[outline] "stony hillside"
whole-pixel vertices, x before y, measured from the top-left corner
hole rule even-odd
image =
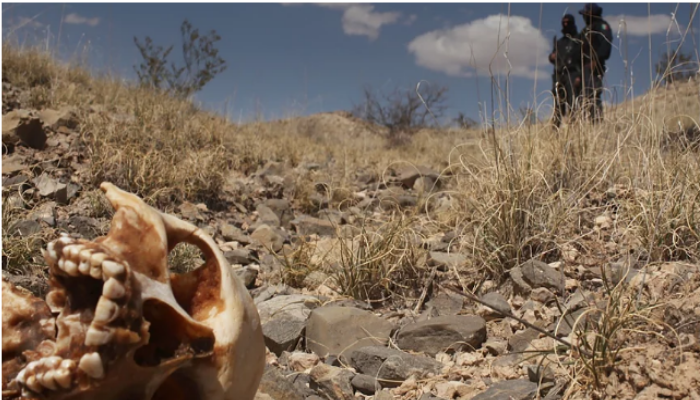
[[[42,53],[3,47],[2,278],[44,297],[46,290],[46,268],[40,249],[63,232],[90,240],[107,232],[113,211],[97,187],[105,180],[142,197],[150,204],[195,224],[212,236],[256,300],[268,350],[266,369],[258,399],[591,399],[699,399],[700,391],[700,158],[693,142],[697,128],[686,117],[700,108],[695,86],[664,89],[678,104],[659,104],[660,93],[609,114],[602,126],[572,125],[557,133],[541,126],[503,130],[492,136],[470,131],[421,131],[406,146],[388,146],[380,130],[340,112],[266,123],[237,125],[185,103],[113,81],[95,79],[78,68],[59,65]],[[169,260],[173,272],[195,269],[203,262],[194,246],[178,245]],[[671,146],[683,137],[685,146]]]

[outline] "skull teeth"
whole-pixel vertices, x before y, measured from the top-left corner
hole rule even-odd
[[[95,253],[91,255],[89,259],[90,265],[96,267],[102,265],[105,260],[107,256],[105,253]]]
[[[53,242],[49,243],[46,250],[42,250],[42,255],[49,266],[52,266],[56,264],[58,258],[58,254],[55,250],[55,245]]]
[[[40,383],[37,378],[33,375],[32,375],[28,377],[24,383],[29,389],[37,393],[41,393],[42,389],[42,387]]]
[[[54,370],[49,370],[47,371],[41,375],[39,375],[37,379],[42,386],[51,390],[58,390],[58,387],[55,381],[55,379]]]
[[[92,278],[97,279],[102,279],[102,270],[100,266],[91,266],[89,273]]]
[[[114,321],[117,317],[119,313],[119,308],[117,304],[113,301],[106,297],[102,296],[98,302],[95,311],[93,322],[96,322],[105,324]]]
[[[59,385],[64,389],[68,389],[71,387],[72,379],[70,371],[67,369],[61,368],[56,370],[54,376],[55,381]]]
[[[103,345],[109,343],[112,339],[114,332],[111,328],[102,327],[102,328],[95,324],[92,324],[88,329],[86,334],[84,343],[88,346],[98,346]]]
[[[120,262],[107,259],[108,255],[105,253],[96,249],[88,248],[82,243],[78,243],[67,237],[61,237],[57,241],[49,243],[47,250],[43,251],[48,263],[57,265],[59,270],[72,277],[85,276],[89,276],[95,279],[106,279],[115,277],[123,281],[126,270],[125,265]],[[64,244],[59,257],[55,244],[59,242]]]
[[[72,386],[73,372],[76,365],[75,361],[56,356],[52,356],[28,363],[26,367],[18,373],[16,380],[23,386],[36,393],[40,393],[45,389],[53,391],[61,389],[68,389]]]
[[[79,268],[78,264],[77,264],[73,261],[69,259],[60,259],[58,263],[58,267],[69,275],[75,277],[80,275]]]
[[[89,353],[82,356],[78,364],[78,368],[87,374],[89,377],[97,379],[104,377],[104,370],[101,358],[98,352],[92,352],[94,353]]]
[[[79,253],[85,248],[85,246],[81,244],[70,244],[63,247],[63,256],[74,260],[78,258]]]
[[[118,300],[124,297],[126,293],[126,289],[124,288],[123,284],[114,278],[109,278],[105,283],[103,287],[103,296],[113,300]]]
[[[115,277],[122,275],[125,271],[125,266],[120,263],[114,261],[106,260],[102,262],[102,269],[105,276],[110,278]]]

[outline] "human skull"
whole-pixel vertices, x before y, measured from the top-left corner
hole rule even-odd
[[[108,234],[93,241],[72,238],[65,235],[48,244],[43,254],[49,267],[51,288],[46,300],[49,309],[56,315],[54,331],[52,316],[30,295],[19,295],[3,281],[3,335],[11,326],[10,321],[25,328],[13,342],[3,340],[3,398],[74,399],[177,399],[248,400],[254,397],[264,369],[265,348],[257,309],[245,287],[235,275],[212,239],[197,227],[146,205],[141,199],[107,182],[100,187],[116,211]],[[186,274],[169,274],[167,264],[167,254],[181,241],[196,245],[207,259],[203,266]],[[44,312],[30,318],[26,317],[28,306]]]

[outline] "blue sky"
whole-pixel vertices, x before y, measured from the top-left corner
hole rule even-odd
[[[212,3],[208,4],[116,4],[42,4],[2,3],[3,41],[10,32],[24,42],[58,43],[61,57],[69,57],[88,44],[89,63],[94,72],[110,71],[128,79],[135,79],[133,66],[141,60],[132,38],[150,36],[156,44],[176,44],[170,60],[179,61],[180,25],[185,17],[203,33],[215,29],[223,39],[217,43],[221,55],[228,63],[228,69],[212,81],[196,96],[207,108],[228,113],[234,120],[251,118],[260,113],[269,118],[348,109],[361,100],[363,85],[375,88],[414,87],[419,81],[448,86],[448,114],[455,116],[459,111],[479,120],[479,102],[490,112],[491,88],[489,65],[503,83],[508,73],[510,99],[515,108],[534,102],[546,104],[551,83],[551,67],[546,58],[554,35],[560,35],[560,18],[566,11],[575,15],[580,30],[584,25],[579,11],[583,3],[459,3],[261,4]],[[635,95],[643,93],[650,85],[649,37],[652,42],[652,65],[667,45],[676,49],[680,37],[686,34],[684,49],[697,55],[700,22],[689,24],[694,10],[698,19],[697,3],[599,3],[615,33],[615,50],[608,64],[607,86],[617,92],[615,101],[622,100],[625,82],[629,85],[633,75]],[[624,16],[627,35],[618,31]],[[625,73],[625,48],[631,73]]]

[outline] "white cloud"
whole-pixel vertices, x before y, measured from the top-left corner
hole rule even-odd
[[[354,35],[365,36],[372,40],[376,40],[379,36],[380,30],[382,26],[396,23],[401,19],[402,14],[399,12],[378,12],[373,5],[367,4],[335,3],[319,3],[318,5],[322,7],[343,11],[342,22],[344,33],[348,35]],[[416,20],[415,15],[411,15],[405,21],[408,25]]]
[[[26,27],[36,29],[43,28],[45,25],[35,20],[37,19],[21,16],[19,16],[16,21],[12,21],[11,24],[12,27],[11,30],[15,30]]]
[[[546,55],[551,44],[543,35],[540,30],[534,27],[530,19],[519,16],[493,15],[488,17],[450,28],[428,32],[417,37],[408,44],[408,51],[414,55],[417,65],[436,71],[443,72],[452,76],[471,76],[475,68],[479,74],[489,74],[489,66],[494,75],[509,73],[513,76],[534,78],[536,65],[547,64]]]
[[[622,34],[625,34],[625,24],[627,35],[634,36],[646,36],[650,34],[655,34],[666,33],[669,28],[673,31],[677,30],[676,24],[672,22],[671,16],[664,14],[656,14],[647,16],[632,16],[618,15],[604,18],[610,23],[612,30],[617,34],[619,29]]]
[[[101,19],[97,17],[91,18],[84,17],[76,13],[70,13],[64,17],[64,22],[68,24],[85,24],[93,27],[98,25]]]

